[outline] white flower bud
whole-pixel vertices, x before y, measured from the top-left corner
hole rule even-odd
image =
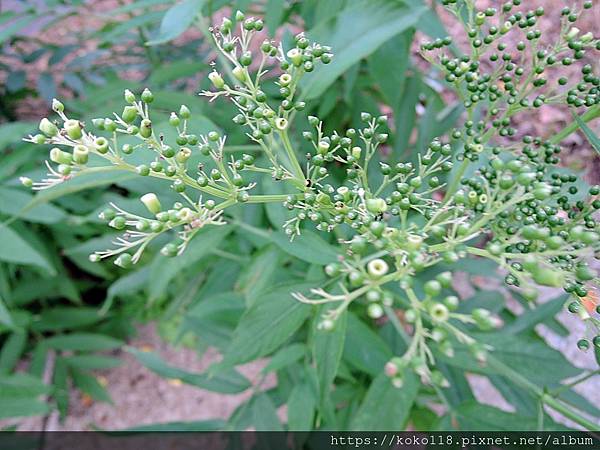
[[[367,269],[369,274],[374,277],[377,278],[384,276],[388,272],[389,268],[388,264],[382,259],[377,258],[370,261],[367,265]]]
[[[159,200],[155,193],[147,193],[140,198],[141,201],[152,214],[158,214],[161,210],[161,205]]]
[[[237,79],[241,82],[245,82],[247,78],[245,69],[240,66],[236,66],[232,71],[232,72],[236,79]]]
[[[53,99],[52,102],[52,109],[56,112],[60,112],[64,111],[64,106],[59,100],[55,99]]]
[[[214,71],[208,75],[209,80],[211,81],[215,88],[220,89],[222,89],[225,85],[225,83],[222,77],[218,72]]]

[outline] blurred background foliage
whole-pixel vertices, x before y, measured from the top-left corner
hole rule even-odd
[[[44,414],[56,407],[63,418],[68,412],[70,385],[99,401],[110,401],[109,395],[91,371],[118,366],[119,360],[106,351],[117,349],[135,332],[135,323],[158,319],[163,336],[172,341],[183,341],[203,352],[209,345],[225,351],[243,311],[267,286],[321,279],[320,261],[310,247],[329,248],[322,238],[307,232],[302,254],[279,233],[286,212],[278,205],[248,206],[233,213],[244,226],[217,228],[200,234],[181,258],[168,260],[152,247],[137,268],[126,272],[111,264],[91,264],[87,257],[93,250],[106,247],[112,238],[96,216],[111,200],[131,211],[140,207],[138,196],[157,188],[156,181],[135,179],[134,175],[112,172],[82,177],[34,196],[19,186],[18,176],[43,177],[45,154],[20,138],[36,129],[39,118],[49,114],[52,97],[61,97],[69,113],[87,120],[107,116],[121,108],[124,88],[139,92],[147,86],[155,93],[155,122],[162,122],[184,102],[193,111],[195,134],[218,128],[228,134],[229,145],[248,145],[246,136],[230,121],[234,111],[228,102],[208,103],[196,94],[209,85],[206,76],[215,57],[207,33],[210,23],[219,23],[223,11],[239,9],[264,18],[268,36],[281,38],[285,45],[300,30],[333,47],[337,61],[307,79],[303,93],[308,106],[303,117],[315,112],[330,130],[358,126],[361,111],[382,111],[392,116],[391,160],[410,159],[434,137],[445,134],[462,112],[432,74],[413,57],[413,41],[419,32],[436,38],[447,35],[434,7],[423,1],[367,0],[247,0],[27,1],[3,1],[0,16],[0,252],[0,418]],[[284,371],[297,361],[301,343],[281,357],[278,387],[268,395],[256,395],[231,417],[230,428],[245,428],[248,424],[271,429],[281,427],[273,409],[285,401],[300,403],[310,401],[294,388],[295,376]],[[385,328],[377,335],[353,316],[353,343],[344,350],[344,368],[353,367],[374,378],[390,353],[402,347]],[[145,366],[164,376],[218,392],[233,393],[248,389],[248,380],[235,371],[215,378],[186,373],[165,364],[156,356],[131,350]],[[537,373],[558,378],[574,374],[559,354],[545,348],[546,356]],[[473,399],[461,373],[448,364],[444,374],[462,387],[449,402],[456,405]],[[364,383],[357,382],[347,370],[348,388],[337,391],[338,401],[360,401],[365,395]],[[436,415],[421,405],[414,411],[421,428],[433,427]],[[460,417],[470,420],[485,411],[471,405]],[[489,268],[474,265],[463,270],[489,275]],[[348,428],[358,402],[338,426]],[[547,320],[560,333],[566,332],[547,312]],[[519,407],[526,412],[537,407],[523,399]],[[296,427],[306,426],[306,417],[292,417]],[[159,186],[162,196],[176,198],[164,184]],[[588,409],[595,409],[580,398],[570,399]],[[358,416],[359,426],[370,427],[369,419]],[[494,378],[498,386],[510,390],[501,377]],[[363,350],[375,355],[366,359]]]

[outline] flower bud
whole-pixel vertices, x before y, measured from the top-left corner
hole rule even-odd
[[[291,75],[287,73],[283,73],[285,74],[280,75],[279,79],[279,83],[282,87],[286,87],[291,83],[292,79]]]
[[[303,60],[302,53],[299,49],[295,48],[293,48],[287,52],[287,56],[291,61],[294,66],[300,66]]]
[[[368,305],[367,309],[367,313],[369,317],[373,319],[377,319],[381,318],[384,314],[384,310],[383,310],[382,306],[377,303],[372,303]]]
[[[586,43],[593,41],[594,37],[592,32],[589,32],[580,37],[581,42]]]
[[[573,39],[579,34],[580,30],[576,27],[572,27],[568,32],[566,37],[570,40]]]
[[[33,186],[33,182],[31,178],[27,177],[19,177],[19,180],[22,185],[28,188],[32,187]]]
[[[131,267],[132,263],[132,257],[130,254],[126,253],[121,253],[123,254],[119,255],[114,262],[114,264],[125,269]]]
[[[180,124],[180,120],[176,113],[175,112],[171,112],[169,120],[170,125],[176,127]]]
[[[143,102],[147,103],[151,103],[154,99],[154,97],[152,93],[149,89],[145,88],[141,95],[141,98]]]
[[[245,17],[244,13],[239,10],[237,12],[236,10],[235,19],[238,22],[244,21]]]
[[[122,113],[121,117],[125,123],[130,124],[135,121],[136,118],[138,113],[137,110],[138,109],[134,106],[125,106]]]
[[[101,154],[106,154],[108,151],[108,141],[103,137],[99,137],[95,139],[94,144],[97,151]]]
[[[50,160],[58,164],[67,164],[65,165],[71,164],[72,160],[72,156],[68,153],[63,151],[56,147],[55,147],[51,149],[50,154]]]
[[[52,109],[56,112],[63,112],[64,110],[64,106],[59,100],[55,99],[53,99],[52,102]]]
[[[353,146],[351,153],[352,157],[353,157],[358,160],[361,156],[362,150],[360,147],[356,146],[354,148]]]
[[[159,200],[155,193],[147,193],[140,198],[141,201],[152,214],[158,214],[161,210],[161,205]]]
[[[222,89],[225,85],[225,83],[222,77],[218,72],[214,71],[208,75],[209,80],[212,82],[213,86],[217,89]]]
[[[124,92],[124,98],[127,103],[134,103],[136,99],[134,94],[128,89],[127,88]]]
[[[89,152],[88,148],[82,145],[78,145],[74,147],[73,152],[73,160],[78,164],[86,164],[88,161],[89,156]]]
[[[283,118],[277,118],[275,121],[275,125],[278,130],[282,131],[286,130],[288,126],[288,122],[287,119]]]
[[[82,137],[82,133],[80,121],[71,119],[64,122],[64,128],[66,131],[68,136],[73,140],[77,140],[81,138]]]
[[[139,134],[144,138],[149,138],[152,134],[152,124],[150,120],[146,119],[145,119],[141,121],[141,122],[139,130]]]
[[[189,109],[186,105],[181,105],[179,111],[179,115],[184,119],[188,119],[191,117],[191,113]]]
[[[372,199],[367,199],[366,202],[366,207],[368,211],[374,214],[380,214],[386,211],[387,209],[387,205],[384,199],[380,198],[376,198]]]
[[[221,32],[225,34],[229,33],[231,31],[232,27],[232,21],[228,18],[224,17],[222,20],[221,27]]]
[[[367,265],[367,271],[372,277],[379,278],[383,276],[388,272],[389,268],[387,263],[382,259],[377,258],[370,261]]]
[[[236,79],[237,79],[241,82],[245,82],[247,78],[246,74],[246,70],[241,66],[237,66],[233,68],[232,72]]]
[[[190,157],[192,153],[190,149],[186,147],[182,147],[175,157],[177,162],[182,163],[186,162]]]
[[[49,137],[53,137],[57,135],[59,131],[55,124],[54,124],[46,118],[43,118],[40,122],[39,127],[40,131]]]

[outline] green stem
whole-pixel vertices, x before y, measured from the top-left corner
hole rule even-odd
[[[558,144],[575,131],[579,128],[578,123],[574,121],[568,125],[551,138],[548,141],[553,144]],[[600,105],[595,105],[589,109],[581,116],[581,120],[586,123],[596,118],[600,117]]]
[[[493,356],[488,355],[488,360],[489,366],[495,368],[500,374],[505,376],[526,390],[530,392],[540,399],[543,403],[589,431],[594,431],[598,430],[599,426],[571,409],[560,401],[547,393],[516,371]]]
[[[282,140],[283,145],[285,149],[289,160],[292,165],[292,168],[295,176],[300,180],[305,180],[303,171],[297,159],[287,133],[287,131],[283,131],[279,133]]]

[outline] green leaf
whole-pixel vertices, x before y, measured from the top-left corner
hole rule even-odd
[[[49,261],[14,230],[6,225],[0,224],[0,247],[3,251],[0,251],[0,261],[5,261],[11,263],[22,265],[34,265],[47,270],[50,274],[55,275],[56,271]]]
[[[117,168],[113,166],[103,168],[93,168],[88,172],[82,174],[48,189],[41,191],[20,211],[18,215],[22,215],[38,206],[49,202],[58,198],[92,188],[113,184],[138,177],[137,174]]]
[[[183,382],[206,390],[228,394],[233,394],[241,392],[251,387],[249,381],[235,370],[228,371],[212,376],[205,374],[198,374],[189,372],[179,368],[168,365],[155,353],[141,351],[130,347],[126,350],[135,356],[142,365],[161,376],[170,379],[177,379]]]
[[[146,43],[146,45],[155,45],[167,42],[177,37],[187,30],[191,26],[205,1],[203,0],[184,0],[176,4],[168,9],[161,22],[159,34],[156,38]]]
[[[316,400],[314,397],[314,393],[306,383],[304,383],[295,385],[290,394],[287,405],[288,407],[288,427],[289,431],[309,431],[313,429],[313,422],[316,404]]]
[[[5,398],[9,397],[13,398],[36,397],[43,394],[47,394],[51,391],[51,387],[45,384],[40,378],[24,373],[17,373],[12,375],[0,376],[0,398]]]
[[[226,424],[226,422],[220,419],[214,419],[210,420],[185,422],[173,422],[153,424],[136,426],[124,429],[118,431],[119,434],[123,433],[132,432],[138,433],[139,432],[191,432],[214,431],[222,430]]]
[[[2,20],[2,28],[0,31],[0,45],[6,40],[10,38],[14,35],[18,33],[22,30],[28,25],[36,19],[36,16],[32,14],[33,15],[25,15],[18,18],[8,24]]]
[[[296,343],[281,349],[273,356],[269,362],[261,371],[261,373],[266,374],[274,371],[278,371],[303,358],[306,353],[306,346],[301,343]]]
[[[188,331],[192,332],[201,339],[204,344],[213,346],[220,350],[225,350],[229,344],[234,330],[245,308],[244,300],[239,293],[232,292],[222,292],[209,295],[193,306],[185,316],[180,335],[182,336]],[[204,289],[198,297],[203,297]]]
[[[412,406],[416,398],[420,384],[416,376],[411,371],[404,374],[404,384],[400,389],[393,386],[390,378],[382,372],[374,379],[351,425],[351,430],[371,431],[404,430],[406,426]]]
[[[32,398],[4,398],[0,397],[0,419],[20,417],[39,416],[48,414],[50,411],[50,406],[45,402]]]
[[[9,328],[14,328],[15,326],[11,315],[2,297],[0,295],[0,324],[2,324]]]
[[[197,74],[204,70],[208,67],[206,63],[202,61],[185,61],[177,60],[176,62],[168,64],[161,64],[161,66],[153,70],[147,84],[152,85],[161,85],[176,80],[189,77]]]
[[[313,323],[313,359],[316,366],[316,370],[318,378],[321,404],[329,400],[332,384],[337,373],[343,352],[345,343],[348,313],[345,311],[340,315],[336,321],[334,329],[330,331],[318,330],[318,324],[322,319],[323,314],[330,308],[324,305],[317,314]]]
[[[281,232],[272,233],[270,236],[271,240],[283,251],[295,257],[312,264],[325,265],[332,262],[337,261],[339,254],[336,248],[329,244],[316,233],[307,230],[303,230],[301,235],[295,237],[292,242],[287,235]]]
[[[565,302],[569,297],[569,294],[565,294],[539,305],[533,309],[526,310],[518,316],[516,320],[503,328],[502,332],[514,335],[531,329],[540,323],[544,322],[553,317],[562,310]]]
[[[0,373],[9,373],[17,364],[24,350],[27,343],[27,333],[23,331],[15,331],[5,340],[0,351]]]
[[[587,139],[595,150],[600,154],[600,139],[582,119],[577,115],[573,114],[575,120]]]
[[[24,211],[24,207],[33,200],[33,195],[18,189],[1,186],[0,189],[0,212],[12,216],[33,222],[49,224],[57,223],[64,219],[66,215],[62,210],[51,204],[43,204],[31,209]]]
[[[310,307],[292,298],[291,293],[305,291],[315,285],[291,285],[284,287],[279,287],[274,290],[259,297],[242,317],[239,324],[234,333],[232,341],[224,357],[223,364],[237,365],[267,355],[278,348],[288,340],[298,329],[303,324],[310,312]]]
[[[474,339],[493,346],[492,355],[539,386],[554,385],[567,378],[576,376],[582,372],[569,363],[561,353],[549,347],[543,340],[525,335],[514,336],[501,333],[488,334],[472,333]],[[470,353],[467,348],[461,347],[455,347],[455,354],[451,359],[443,355],[437,355],[442,360],[465,371],[487,374],[498,374],[498,372],[487,365],[481,365]]]
[[[406,71],[408,67],[411,55],[410,48],[414,34],[414,29],[409,29],[386,42],[369,57],[368,62],[369,69],[376,84],[378,84],[385,99],[389,105],[395,107],[400,101],[404,92],[404,86],[406,78]]]
[[[44,311],[32,322],[32,329],[41,332],[65,330],[83,327],[97,322],[101,319],[96,308],[88,307],[55,307]]]
[[[351,2],[349,7],[338,14],[334,19],[318,25],[307,33],[311,39],[332,47],[335,56],[333,62],[306,76],[302,79],[303,95],[305,99],[315,99],[322,95],[333,82],[343,73],[355,64],[375,51],[385,42],[396,35],[415,25],[420,16],[427,9],[423,5],[409,6],[399,2],[391,2],[384,0],[361,0]]]
[[[444,416],[438,425],[437,429],[449,430],[480,431],[487,431],[491,430],[500,431],[533,431],[537,430],[537,421],[535,417],[530,417],[506,412],[492,406],[480,404],[476,402],[467,402],[452,410],[451,414]]]
[[[71,375],[75,386],[83,392],[87,394],[95,400],[98,401],[113,404],[112,399],[106,390],[93,375],[78,369],[71,368]]]
[[[269,36],[273,37],[275,34],[284,16],[285,10],[285,0],[268,0],[265,9],[265,22],[267,26],[269,32]]]
[[[74,333],[66,335],[59,335],[49,338],[44,341],[46,346],[57,350],[67,350],[90,351],[110,350],[122,346],[123,342],[114,338],[102,334],[84,333]]]
[[[271,243],[255,253],[249,263],[243,270],[236,282],[236,289],[245,294],[247,304],[250,306],[260,293],[266,290],[273,285],[274,276],[280,267],[279,261],[282,259],[282,251]]]
[[[63,358],[67,365],[74,368],[88,370],[98,370],[114,368],[120,366],[122,362],[120,359],[108,356],[100,355],[76,355]]]
[[[283,428],[279,420],[275,406],[267,394],[262,393],[256,396],[255,396],[252,402],[252,421],[255,431],[283,431]]]
[[[161,255],[156,257],[151,266],[150,281],[148,289],[150,295],[150,299],[154,300],[164,294],[171,280],[182,271],[211,253],[232,230],[230,227],[222,226],[213,226],[200,231],[191,241],[183,254],[176,258],[171,258]]]
[[[376,377],[382,371],[384,366],[393,355],[391,351],[384,341],[362,321],[353,314],[348,313],[348,321],[346,339],[344,347],[343,356],[344,360],[360,370]]]

